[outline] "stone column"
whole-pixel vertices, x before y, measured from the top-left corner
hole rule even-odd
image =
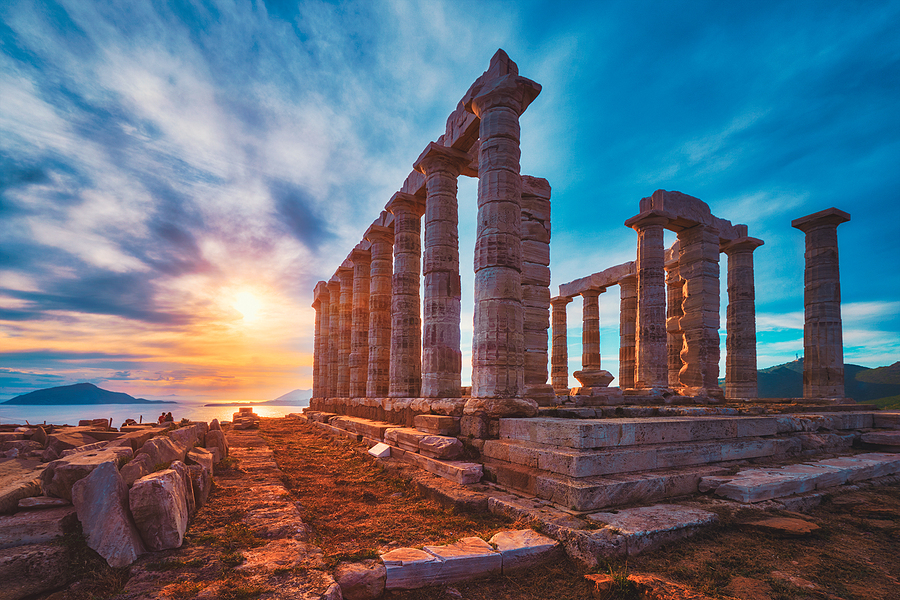
[[[567,334],[567,322],[566,305],[572,301],[571,297],[560,296],[551,299],[552,313],[552,343],[551,366],[551,379],[554,390],[557,395],[569,395],[568,369]]]
[[[636,275],[629,275],[619,281],[620,289],[620,339],[619,362],[619,386],[622,390],[635,388],[635,357],[637,302],[637,280]]]
[[[327,340],[328,366],[325,397],[331,398],[338,396],[338,380],[340,348],[340,297],[341,287],[339,278],[335,274],[326,285],[329,293],[329,335]]]
[[[850,220],[850,214],[835,208],[830,208],[792,221],[792,226],[806,233],[805,243],[804,306],[805,319],[804,330],[804,398],[841,398],[845,396],[844,383],[841,302],[837,234],[837,226]]]
[[[461,291],[459,263],[457,178],[463,168],[471,162],[469,154],[431,142],[413,166],[425,176],[426,186],[424,252],[423,262],[424,282],[424,305],[422,373],[421,396],[431,398],[461,397],[460,307]]]
[[[680,275],[678,255],[673,259],[665,264],[665,278],[667,293],[667,317],[666,321],[667,345],[668,385],[674,389],[680,387],[679,373],[683,365],[681,356],[684,340],[684,333],[681,327],[681,319],[684,314],[682,305],[684,281]]]
[[[325,281],[319,281],[314,288],[314,301],[312,305],[316,311],[315,322],[314,354],[313,369],[313,385],[312,398],[324,398],[327,388],[328,347],[327,346],[329,324],[329,296]]]
[[[389,396],[391,333],[392,329],[391,311],[393,262],[393,228],[371,225],[363,238],[371,243],[371,268],[369,304],[369,354],[366,393],[366,397],[383,398]]]
[[[546,179],[522,175],[521,233],[523,253],[522,280],[522,298],[525,314],[523,327],[525,344],[525,396],[535,400],[540,405],[552,405],[556,396],[553,386],[548,383],[548,330],[550,326],[550,232],[551,188]]]
[[[636,230],[638,237],[636,268],[637,286],[636,348],[635,352],[636,376],[635,389],[666,388],[668,380],[665,321],[666,317],[666,295],[664,277],[664,263],[665,253],[663,229],[670,220],[668,213],[650,209],[626,221],[625,225]]]
[[[728,258],[727,269],[727,282],[728,304],[726,312],[726,371],[725,396],[730,399],[745,398],[750,399],[758,397],[755,309],[755,291],[753,251],[764,242],[755,238],[741,237],[725,245],[723,249]]]
[[[706,397],[723,398],[724,394],[718,383],[720,348],[720,340],[718,332],[720,320],[719,309],[720,302],[719,267],[719,239],[717,230],[704,225],[696,225],[678,232],[678,237],[681,250],[679,269],[683,283],[683,316],[679,319],[684,340],[681,352],[682,366],[679,377],[683,395]]]
[[[353,281],[351,351],[349,360],[350,370],[350,398],[365,397],[368,371],[369,340],[368,342],[369,324],[370,266],[371,254],[369,250],[357,248],[351,252],[350,257],[353,264]]]
[[[477,228],[475,254],[475,296],[473,353],[473,398],[520,398],[524,388],[524,316],[521,285],[522,254],[521,237],[521,217],[520,136],[519,117],[540,90],[540,85],[518,76],[509,74],[481,85],[476,84],[465,99],[465,107],[480,118],[479,178]]]
[[[337,397],[346,398],[350,396],[350,360],[352,333],[353,283],[353,269],[350,261],[345,261],[337,271],[341,286],[340,297],[340,317],[339,356]]]
[[[407,193],[397,192],[386,207],[394,216],[394,268],[392,279],[390,374],[389,397],[419,397],[421,390],[421,345],[422,341],[420,307],[421,227],[421,217],[424,213],[424,200]]]
[[[597,370],[601,369],[600,334],[599,295],[606,289],[598,290],[591,289],[582,292],[583,306],[582,351],[582,371]]]

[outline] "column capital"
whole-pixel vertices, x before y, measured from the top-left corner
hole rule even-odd
[[[336,271],[336,274],[340,281],[347,277],[352,276],[353,272],[353,266],[351,261],[345,260],[341,265]]]
[[[539,94],[542,88],[539,84],[527,78],[512,74],[508,74],[502,77],[480,84],[476,83],[468,91],[462,101],[466,110],[473,113],[479,117],[488,109],[500,106],[512,108],[518,115],[522,114],[530,104]]]
[[[386,206],[387,210],[396,216],[399,213],[411,213],[416,216],[420,217],[424,214],[425,202],[423,198],[410,194],[402,192],[396,192]]]
[[[721,246],[721,251],[729,256],[740,253],[747,252],[751,253],[760,246],[764,245],[763,241],[759,239],[750,237],[742,237],[730,241]]]
[[[826,227],[836,227],[841,224],[850,220],[850,214],[833,207],[793,220],[791,223],[792,227],[799,229],[806,233],[815,229]]]
[[[340,289],[340,285],[341,285],[339,277],[336,274],[326,283],[329,294],[333,294],[338,293],[339,295]]]
[[[563,307],[572,302],[574,297],[566,296],[558,296],[550,299],[550,304],[555,307]]]
[[[393,227],[387,227],[373,224],[368,228],[362,238],[372,243],[379,242],[393,242],[394,236],[394,232]]]
[[[618,283],[621,287],[623,284],[627,285],[631,283],[636,283],[637,279],[637,273],[631,273],[620,278]]]
[[[658,225],[665,226],[675,217],[672,214],[662,210],[654,209],[642,212],[635,216],[625,221],[624,225],[637,231],[650,226]]]
[[[413,169],[427,176],[431,172],[444,171],[456,176],[461,175],[472,162],[472,158],[468,153],[433,142],[430,142],[413,165]],[[477,175],[477,169],[474,174]]]
[[[584,298],[590,297],[595,298],[599,297],[599,295],[605,292],[607,288],[589,288],[582,291],[580,295]]]
[[[350,261],[355,265],[360,264],[369,264],[371,261],[371,251],[367,249],[355,248],[351,252],[349,256]]]

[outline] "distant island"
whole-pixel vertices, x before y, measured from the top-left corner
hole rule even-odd
[[[255,406],[268,405],[288,405],[308,403],[311,396],[312,390],[308,389],[303,390],[297,389],[272,400],[257,402],[232,402],[214,403],[204,404],[205,407]]]
[[[125,393],[108,391],[89,383],[80,383],[72,385],[43,389],[18,396],[2,403],[9,405],[89,405],[112,404],[174,404],[177,402],[148,400],[143,398],[135,398]]]

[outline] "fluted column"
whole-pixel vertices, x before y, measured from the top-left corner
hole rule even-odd
[[[340,363],[340,297],[341,287],[339,278],[335,274],[326,285],[329,293],[329,335],[327,341],[328,363],[325,397],[338,397],[338,375]]]
[[[727,267],[727,282],[728,304],[726,312],[726,371],[725,394],[727,398],[758,398],[758,392],[755,308],[755,289],[753,251],[763,244],[762,240],[748,237],[742,237],[732,241],[723,248],[728,258]]]
[[[566,305],[573,301],[571,297],[562,296],[551,299],[552,313],[552,342],[551,365],[551,381],[556,395],[569,395],[568,367],[567,334],[567,320]]]
[[[683,365],[681,355],[684,339],[684,333],[681,327],[681,319],[684,314],[682,305],[683,301],[683,292],[684,282],[680,275],[679,261],[677,258],[665,264],[665,280],[667,292],[667,317],[666,321],[668,381],[669,387],[676,388],[681,386],[679,377],[680,371]]]
[[[520,398],[524,388],[524,316],[521,285],[522,254],[521,239],[521,219],[520,136],[519,117],[540,90],[539,84],[513,74],[508,74],[470,91],[465,102],[466,108],[480,118],[479,133],[480,142],[477,228],[475,254],[475,303],[473,353],[473,398]]]
[[[845,394],[844,381],[841,305],[838,251],[837,226],[850,220],[850,214],[835,208],[831,208],[792,221],[792,225],[805,233],[804,311],[805,315],[804,334],[804,398],[843,398]]]
[[[583,307],[582,350],[582,371],[601,369],[600,336],[599,296],[604,290],[592,290],[582,291]]]
[[[424,212],[424,200],[410,194],[397,192],[386,207],[394,216],[394,269],[392,279],[392,313],[389,397],[419,397],[421,390],[421,345],[422,341],[420,309],[421,217]]]
[[[636,230],[638,235],[637,259],[636,263],[637,285],[636,353],[636,388],[645,389],[656,387],[667,387],[668,378],[665,322],[666,316],[665,308],[666,298],[664,275],[665,250],[664,245],[664,227],[670,220],[669,214],[656,210],[651,210],[640,214],[626,221],[626,225]]]
[[[633,389],[635,385],[635,356],[636,334],[637,300],[637,279],[635,275],[628,275],[619,281],[620,289],[620,338],[619,361],[619,389]]]
[[[720,322],[719,308],[720,302],[719,263],[720,245],[717,231],[705,225],[698,225],[679,231],[678,236],[681,250],[679,269],[681,277],[684,281],[682,306],[684,314],[680,319],[680,327],[683,332],[684,340],[681,352],[682,366],[679,377],[684,395],[715,397],[724,397],[724,393],[718,383],[720,350],[720,339],[718,331]]]
[[[461,292],[459,265],[457,177],[470,160],[468,154],[431,142],[413,166],[425,176],[426,188],[423,270],[424,276],[422,382],[421,396],[430,398],[457,397],[461,395],[460,306]]]
[[[369,345],[368,341],[369,323],[370,266],[371,258],[370,251],[357,248],[351,252],[350,257],[353,264],[353,283],[351,349],[349,360],[350,370],[350,397],[356,398],[366,396],[366,387],[368,371],[368,363]]]
[[[327,348],[329,313],[329,297],[325,281],[319,281],[314,288],[314,300],[312,306],[316,310],[315,321],[314,356],[312,373],[313,377],[313,383],[312,398],[324,398],[327,387],[327,373],[328,355]]]
[[[363,238],[371,243],[371,258],[369,308],[369,354],[366,393],[368,397],[380,398],[389,397],[391,337],[392,326],[391,318],[392,281],[393,267],[393,243],[394,235],[393,228],[371,225]]]
[[[349,397],[350,391],[350,357],[352,342],[353,273],[353,269],[348,260],[337,271],[341,286],[340,299],[340,329],[338,383],[337,396],[343,398]]]

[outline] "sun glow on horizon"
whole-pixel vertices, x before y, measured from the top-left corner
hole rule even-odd
[[[252,292],[244,290],[237,293],[231,305],[237,311],[241,314],[244,320],[248,322],[256,320],[260,315],[263,304],[261,300]]]

